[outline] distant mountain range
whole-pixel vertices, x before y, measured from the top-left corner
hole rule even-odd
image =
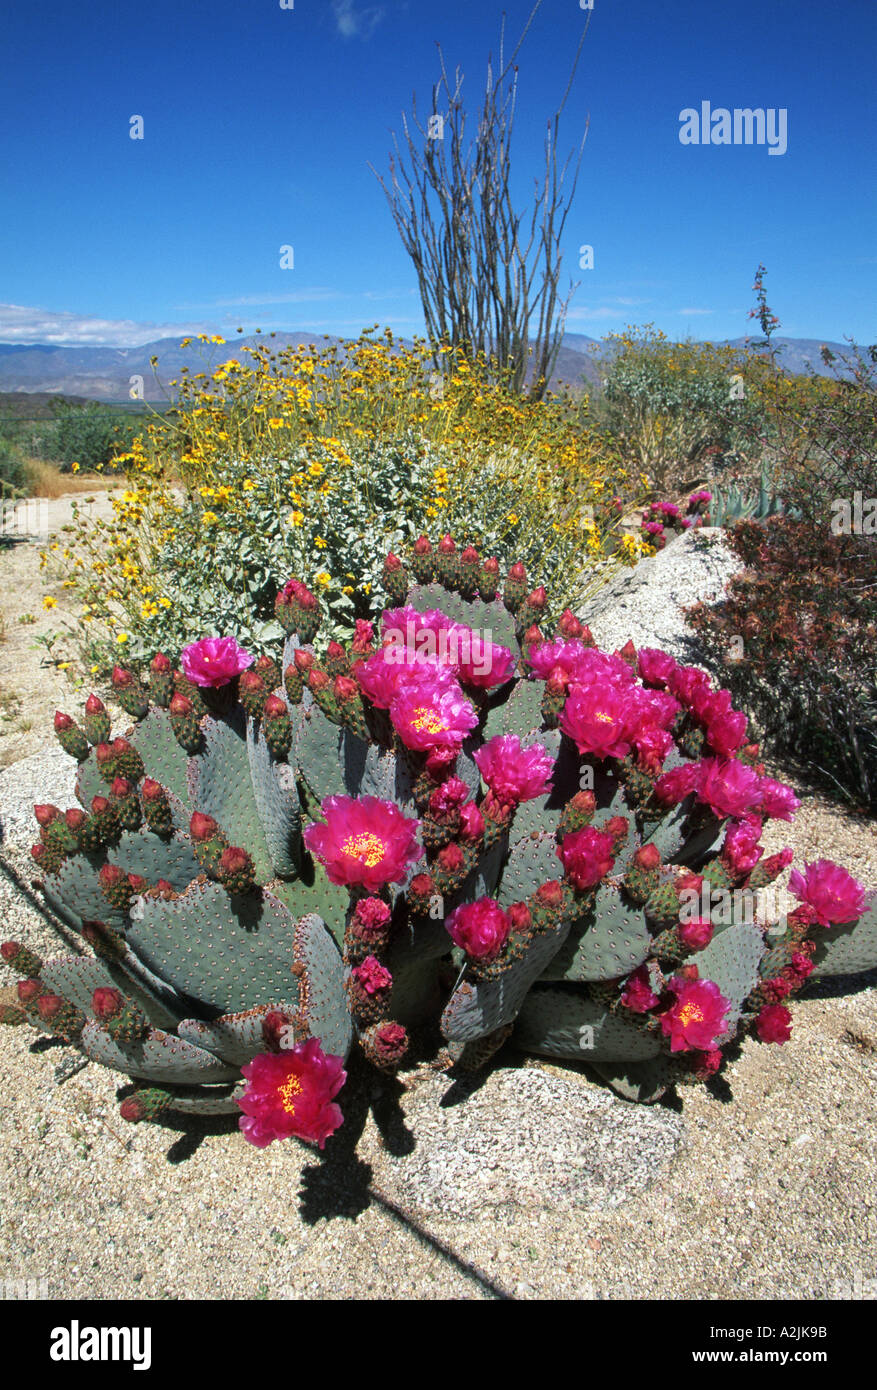
[[[177,337],[162,338],[133,348],[0,343],[0,392],[82,396],[105,402],[127,401],[131,396],[132,378],[142,377],[144,399],[157,403],[174,395],[167,383],[178,378],[184,365],[193,374],[230,357],[242,358],[242,347],[268,343],[277,349],[288,344],[326,346],[344,341],[335,337],[300,332],[278,333],[236,338],[222,346],[197,343],[183,349]],[[563,339],[550,385],[598,382],[600,374],[596,359],[605,354],[607,346],[600,340],[576,333],[566,333]],[[831,374],[820,361],[820,340],[782,338],[776,340],[784,368],[791,373],[803,373],[808,366],[821,375]],[[848,345],[830,342],[826,345],[836,353],[848,352]],[[158,359],[158,382],[150,362],[152,356]],[[745,338],[730,340],[731,346],[743,348]]]

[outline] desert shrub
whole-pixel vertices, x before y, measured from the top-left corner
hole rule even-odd
[[[777,516],[764,524],[745,520],[728,533],[729,542],[747,566],[728,583],[723,600],[711,606],[699,604],[689,611],[689,620],[705,642],[708,659],[734,694],[757,715],[769,746],[776,752],[790,751],[808,763],[821,780],[858,806],[877,806],[877,537],[856,533],[835,535],[823,524]]]
[[[738,463],[756,435],[760,406],[745,392],[744,361],[734,348],[690,341],[673,342],[650,325],[608,337],[607,351],[600,365],[604,375],[603,393],[594,400],[598,414],[616,438],[630,466],[647,475],[654,492],[660,495],[681,490],[716,471]],[[744,394],[738,395],[732,377],[739,376]]]
[[[20,449],[12,440],[0,435],[0,493],[4,494],[24,489],[26,478],[24,459]]]
[[[173,407],[153,420],[119,460],[128,470],[128,488],[113,500],[114,517],[107,523],[80,514],[67,538],[44,556],[51,573],[62,573],[82,607],[82,648],[89,665],[106,668],[123,647],[129,661],[161,646],[175,647],[204,634],[205,612],[212,627],[258,645],[277,636],[272,611],[274,593],[292,571],[304,575],[327,608],[326,639],[342,635],[383,603],[380,556],[424,533],[436,540],[447,531],[503,563],[518,555],[539,579],[553,583],[563,603],[573,602],[622,561],[634,562],[643,546],[617,534],[618,519],[637,486],[604,436],[588,428],[561,403],[524,401],[450,354],[447,373],[436,375],[422,346],[410,349],[365,335],[341,349],[245,348],[251,362],[232,359],[181,381]]]
[[[129,448],[140,427],[140,421],[93,401],[84,405],[62,402],[57,409],[54,430],[44,446],[61,466],[68,471],[76,465],[84,471],[108,468],[116,455]]]

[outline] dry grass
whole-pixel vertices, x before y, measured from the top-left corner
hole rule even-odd
[[[82,474],[63,473],[56,464],[29,458],[25,462],[27,474],[27,490],[29,495],[38,498],[54,499],[69,494],[111,489],[124,485],[124,478],[108,478],[94,473]]]

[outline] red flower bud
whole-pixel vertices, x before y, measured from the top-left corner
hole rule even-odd
[[[309,688],[313,691],[321,691],[327,688],[330,683],[330,678],[324,671],[317,669],[310,669],[307,680]]]
[[[558,880],[553,880],[542,884],[536,892],[536,896],[540,903],[549,907],[558,907],[562,903],[563,897],[563,888],[562,883]]]
[[[85,705],[85,712],[90,715],[105,713],[106,709],[104,704],[96,694],[92,693],[88,698]]]
[[[336,699],[342,702],[354,698],[358,693],[358,687],[355,681],[346,676],[338,676],[334,682],[333,689]]]
[[[98,876],[100,882],[102,886],[109,889],[114,888],[124,882],[127,882],[127,874],[119,866],[109,863],[101,867]]]
[[[62,996],[49,992],[41,995],[37,1000],[37,1011],[41,1019],[47,1022],[52,1022],[68,1006]]]
[[[530,607],[539,610],[544,609],[547,604],[547,593],[544,586],[539,586],[527,597],[527,602]]]
[[[111,683],[115,689],[127,688],[133,684],[133,676],[131,672],[119,666],[114,666],[111,676]]]
[[[384,563],[384,568],[389,572],[397,572],[402,569],[401,559],[391,552],[387,556]]]
[[[626,818],[619,816],[614,816],[609,819],[603,828],[605,832],[611,835],[617,842],[626,839],[629,832],[629,823]]]
[[[64,817],[68,828],[74,833],[78,833],[86,819],[86,814],[81,808],[71,808],[64,813]]]
[[[430,554],[432,550],[431,544],[429,540],[425,535],[421,535],[415,542],[413,548],[414,553],[418,555]]]
[[[22,1004],[26,1005],[38,999],[43,990],[43,985],[41,981],[37,979],[27,979],[17,982],[17,992],[19,1000]]]
[[[635,853],[633,857],[633,863],[639,868],[650,871],[658,868],[662,862],[661,856],[656,846],[650,843],[639,848]]]
[[[526,571],[524,565],[520,562],[515,562],[510,568],[508,574],[509,578],[516,581],[524,581],[526,578]]]
[[[219,834],[219,826],[213,817],[196,811],[190,819],[189,833],[193,841],[200,843],[205,842]]]
[[[98,1020],[103,1021],[116,1016],[125,1006],[124,997],[119,990],[111,987],[99,987],[93,993],[91,1003],[92,1010]]]
[[[148,886],[147,880],[143,876],[130,872],[127,876],[129,885],[134,894],[141,894],[145,892]]]
[[[167,656],[162,653],[157,653],[152,660],[150,664],[150,671],[156,674],[166,674],[172,670],[172,665]]]
[[[113,759],[115,755],[112,745],[103,741],[96,746],[96,759],[99,766],[109,762]]]
[[[344,658],[346,654],[344,648],[334,639],[329,642],[327,650],[327,659],[336,660],[340,658]]]
[[[54,728],[56,732],[61,732],[74,727],[75,721],[68,715],[56,710],[54,717]]]
[[[558,623],[558,631],[560,636],[567,640],[579,639],[583,631],[583,626],[568,607],[562,613]]]
[[[302,673],[310,670],[314,663],[315,658],[312,652],[299,648],[294,652],[294,663],[298,671]]]
[[[456,549],[455,543],[449,534],[445,534],[440,541],[438,545],[438,551],[442,554],[451,554],[455,553]]]
[[[109,802],[103,795],[97,795],[92,799],[91,806],[91,812],[96,815],[101,815],[107,811],[109,807]]]
[[[473,565],[479,563],[479,558],[477,550],[472,545],[468,545],[463,550],[461,554],[461,562],[467,565]]]
[[[34,806],[35,818],[40,826],[46,827],[53,823],[61,814],[60,809],[52,804],[38,804]]]
[[[526,903],[520,902],[511,905],[507,910],[507,914],[514,930],[519,931],[526,930],[532,923],[532,918],[530,910]]]
[[[464,855],[459,845],[453,842],[443,848],[437,855],[437,862],[444,871],[455,873],[461,868],[464,862]]]
[[[30,852],[32,857],[39,866],[45,858],[48,851],[45,845],[39,842],[31,847]]]
[[[125,777],[116,777],[113,782],[111,788],[111,794],[118,798],[123,798],[129,795],[131,791],[131,784]]]
[[[533,624],[525,631],[523,639],[523,646],[528,647],[540,643],[544,640],[538,625]]]
[[[165,795],[164,790],[160,784],[152,778],[147,777],[142,780],[140,789],[141,795],[145,801],[162,801]]]
[[[187,697],[179,693],[175,693],[171,699],[169,709],[172,715],[180,717],[192,715],[194,711],[194,707],[192,701]]]
[[[499,563],[496,557],[490,557],[484,561],[483,570],[490,575],[497,575],[499,572]]]
[[[263,711],[263,717],[267,719],[280,718],[288,713],[287,704],[279,697],[272,695],[266,699]]]

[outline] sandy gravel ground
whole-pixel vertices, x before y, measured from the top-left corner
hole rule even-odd
[[[228,1118],[129,1126],[116,1114],[124,1078],[82,1061],[76,1051],[25,1029],[0,1028],[0,1279],[46,1280],[49,1298],[246,1299],[600,1298],[871,1299],[877,1297],[877,1153],[877,973],[817,988],[794,1004],[793,1039],[780,1048],[747,1041],[720,1081],[652,1107],[629,1106],[589,1078],[584,1067],[519,1062],[506,1052],[479,1085],[463,1086],[423,1065],[388,1083],[353,1065],[345,1097],[345,1122],[324,1157],[294,1142],[253,1150]],[[37,796],[69,805],[69,766],[42,733],[35,753],[0,773],[7,871],[0,875],[2,929],[49,955],[66,949],[32,904],[28,891],[28,807]],[[793,825],[771,824],[769,849],[788,843],[804,858],[833,857],[877,888],[877,827],[808,795]],[[24,643],[8,672],[52,710],[57,696]],[[1,967],[0,989],[13,978]]]

